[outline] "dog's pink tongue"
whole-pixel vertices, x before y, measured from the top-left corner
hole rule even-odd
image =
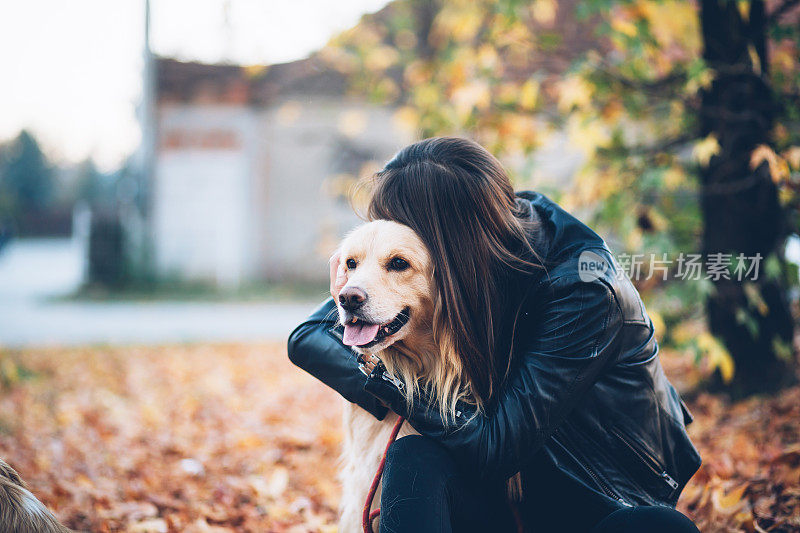
[[[377,324],[371,324],[367,325],[360,322],[355,324],[346,324],[344,327],[343,344],[350,346],[360,346],[370,343],[376,336],[380,326]]]

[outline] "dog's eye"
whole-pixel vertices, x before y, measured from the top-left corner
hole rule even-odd
[[[351,259],[347,259],[346,263],[346,267],[351,270],[356,268],[357,264],[357,263],[354,259],[350,258]]]
[[[405,260],[399,257],[396,257],[391,259],[388,266],[389,270],[399,271],[403,271],[409,267],[409,263]]]

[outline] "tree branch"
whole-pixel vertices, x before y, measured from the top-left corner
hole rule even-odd
[[[610,156],[610,155],[641,156],[654,156],[658,154],[683,145],[688,142],[692,141],[696,136],[687,134],[665,139],[661,142],[649,145],[640,145],[624,146],[609,148],[598,148],[598,154]]]
[[[604,70],[600,73],[630,89],[648,91],[655,91],[681,83],[685,82],[687,78],[686,73],[682,72],[674,72],[660,78],[651,80],[638,80],[629,78],[608,70]]]

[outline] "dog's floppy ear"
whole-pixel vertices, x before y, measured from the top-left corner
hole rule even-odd
[[[0,522],[3,526],[5,531],[13,531],[19,533],[71,533],[72,531],[61,524],[54,516],[26,487],[24,482],[16,471],[0,458]]]

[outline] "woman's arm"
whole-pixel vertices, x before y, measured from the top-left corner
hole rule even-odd
[[[445,427],[436,409],[420,399],[409,414],[403,395],[390,383],[373,375],[368,379],[365,388],[409,421],[416,430],[439,441],[450,450],[456,461],[487,479],[505,479],[518,472],[542,445],[593,384],[609,359],[620,350],[617,345],[623,321],[620,307],[610,287],[603,279],[583,283],[575,273],[548,282],[552,292],[540,314],[530,346],[526,349],[502,389],[492,409],[483,415],[473,416],[468,412],[461,413],[457,427]]]
[[[342,344],[340,335],[335,328],[337,323],[336,308],[331,298],[324,302],[300,325],[290,335],[288,341],[288,354],[291,361],[296,365],[319,379],[342,395],[345,399],[362,407],[380,420],[387,414],[388,410],[375,396],[365,391],[364,386],[367,377],[359,370],[356,355],[350,348]]]

